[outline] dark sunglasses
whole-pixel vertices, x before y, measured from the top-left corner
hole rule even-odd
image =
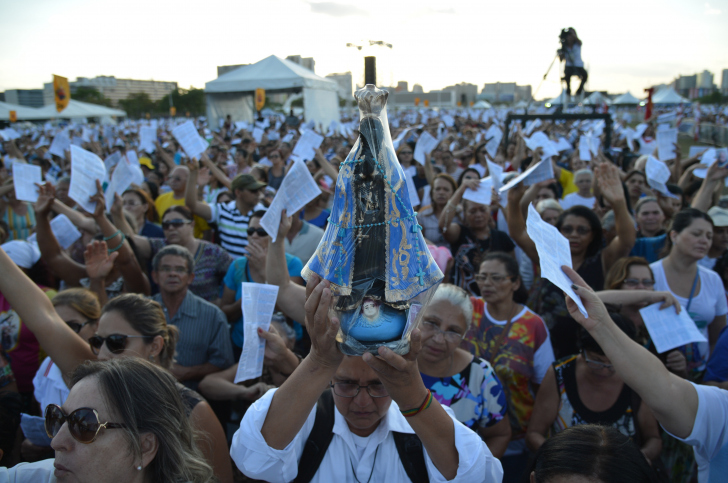
[[[112,334],[107,337],[103,337],[96,335],[92,336],[89,341],[93,354],[98,355],[102,346],[106,343],[107,348],[114,354],[119,354],[125,351],[128,338],[139,338],[150,339],[155,336],[138,336],[118,334]]]
[[[249,227],[248,226],[247,231],[248,236],[252,236],[255,232],[256,233],[261,237],[268,236],[267,232],[264,229],[260,227],[257,228]]]
[[[45,414],[45,431],[50,438],[54,438],[58,433],[65,422],[67,422],[69,431],[73,438],[77,441],[84,444],[89,444],[93,442],[102,428],[107,429],[117,429],[126,428],[125,424],[105,422],[101,424],[97,411],[90,408],[79,408],[67,415],[60,407],[54,404],[50,404],[46,407]]]
[[[166,230],[173,226],[177,228],[178,228],[184,225],[192,223],[192,221],[190,220],[176,219],[175,220],[165,221],[167,222],[162,222],[162,228]]]
[[[87,321],[83,323],[73,322],[66,322],[67,325],[77,334],[79,334],[82,329],[86,326],[95,322],[96,321],[88,320]]]

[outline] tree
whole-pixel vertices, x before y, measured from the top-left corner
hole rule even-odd
[[[94,87],[77,87],[71,97],[76,100],[109,107],[113,106],[112,100],[106,97]]]
[[[119,106],[126,111],[128,117],[141,118],[145,117],[147,113],[154,113],[157,109],[157,103],[151,100],[147,93],[132,93],[125,99],[119,101]]]
[[[702,104],[722,104],[728,102],[728,96],[721,95],[720,91],[717,90],[696,100]]]
[[[172,103],[176,108],[178,113],[190,112],[193,116],[204,115],[205,111],[205,106],[204,91],[201,89],[192,88],[190,89],[176,89],[171,92],[172,99]],[[169,112],[170,102],[168,94],[157,102],[156,110],[159,114]]]

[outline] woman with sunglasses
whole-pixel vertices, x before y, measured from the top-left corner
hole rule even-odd
[[[134,233],[122,214],[120,199],[117,194],[111,211],[114,222],[118,228],[134,241],[137,254],[150,271],[151,261],[156,253],[167,245],[179,245],[188,249],[195,259],[194,278],[189,290],[194,294],[208,301],[212,302],[219,299],[219,288],[226,273],[232,261],[230,254],[220,246],[194,237],[194,218],[191,211],[186,206],[173,206],[167,209],[162,218],[162,229],[164,233],[164,238],[147,237]]]
[[[605,162],[595,168],[595,182],[599,184],[603,197],[612,207],[615,217],[616,237],[607,245],[603,247],[603,233],[600,220],[592,210],[583,206],[575,206],[563,212],[558,218],[555,226],[568,241],[571,254],[572,266],[590,285],[596,291],[602,290],[604,282],[604,275],[616,260],[627,255],[634,244],[636,236],[633,221],[628,211],[623,189],[616,166]],[[546,279],[538,278],[532,288],[528,306],[542,316],[553,335],[554,340],[561,339],[560,330],[575,334],[574,325],[556,326],[570,320],[563,292]],[[526,188],[520,184],[508,192],[508,224],[510,236],[524,251],[532,261],[535,268],[541,265],[535,245],[526,232],[526,223],[520,208],[520,201]],[[557,354],[557,358],[576,353],[576,347],[569,347]]]
[[[503,456],[511,437],[510,423],[506,410],[506,395],[490,363],[458,347],[471,324],[473,308],[468,292],[452,284],[441,284],[427,306],[420,326],[422,349],[417,358],[418,366],[425,386],[442,405],[450,407],[459,421],[480,434],[493,455],[498,458]]]
[[[506,481],[517,481],[528,459],[528,452],[523,438],[532,412],[536,394],[543,378],[554,358],[548,331],[542,319],[519,302],[525,301],[526,293],[522,285],[517,261],[509,254],[498,252],[486,255],[475,277],[481,292],[481,298],[473,298],[473,321],[460,346],[491,364],[506,392],[509,418],[512,431],[511,441],[502,460]]]
[[[615,372],[614,368],[595,340],[582,328],[579,333],[580,352],[557,361],[549,368],[538,393],[526,436],[528,448],[535,452],[544,444],[548,435],[552,435],[572,426],[588,424],[599,424],[613,427],[638,444],[647,461],[654,461],[660,454],[662,443],[657,422],[652,412]],[[636,332],[633,325],[625,318],[615,313],[610,313],[612,320],[631,340],[635,340]]]
[[[248,226],[248,255],[235,260],[230,266],[224,278],[224,287],[221,302],[221,308],[233,326],[232,331],[233,349],[237,358],[242,350],[244,335],[241,303],[243,282],[266,283],[266,261],[270,237],[260,225],[260,221],[265,212],[261,210],[252,214]],[[286,253],[285,257],[289,275],[294,283],[303,285],[303,280],[300,275],[303,265],[299,258]]]
[[[77,335],[60,317],[42,291],[20,271],[4,252],[0,249],[0,290],[20,316],[31,321],[26,324],[63,374],[70,374],[85,361],[94,359],[105,360],[121,358],[141,358],[154,363],[167,370],[172,366],[178,334],[177,328],[167,324],[163,310],[158,303],[136,294],[125,294],[111,300],[103,307],[96,334],[87,342]],[[215,470],[215,475],[223,482],[232,482],[232,469],[223,429],[208,403],[198,394],[178,383],[177,388],[185,404],[187,414],[198,433],[197,442],[203,453]]]
[[[70,395],[62,406],[50,404],[45,411],[45,428],[55,452],[55,458],[35,463],[22,463],[10,469],[0,468],[0,481],[39,482],[72,481],[94,483],[140,483],[152,481],[156,483],[210,483],[216,481],[212,470],[195,443],[194,431],[187,417],[173,377],[167,372],[143,360],[129,359],[100,362],[87,362],[74,370]]]

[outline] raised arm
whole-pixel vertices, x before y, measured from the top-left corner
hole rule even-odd
[[[93,219],[69,207],[59,200],[54,198],[51,210],[57,213],[66,215],[71,222],[79,229],[91,234],[94,235],[98,232],[98,228]]]
[[[279,287],[278,297],[276,302],[278,306],[286,315],[294,320],[304,320],[305,316],[304,305],[306,301],[306,289],[303,287],[292,282],[289,275],[285,255],[285,240],[291,225],[291,218],[287,216],[286,209],[281,212],[281,221],[279,227],[278,234],[275,242],[270,243],[266,260],[266,279],[268,283]]]
[[[723,168],[719,167],[717,162],[709,166],[707,172],[706,176],[701,185],[698,191],[695,195],[691,204],[691,207],[698,209],[704,212],[708,211],[712,204],[714,192],[721,182],[728,174],[728,168]]]
[[[44,185],[39,186],[39,195],[35,205],[37,242],[43,259],[54,274],[66,282],[69,286],[79,286],[81,279],[86,277],[86,271],[84,266],[71,259],[61,248],[56,238],[51,229],[49,218],[49,214],[53,203],[53,189],[48,182]]]
[[[199,164],[197,160],[193,158],[188,161],[187,166],[189,170],[189,176],[187,180],[185,202],[186,206],[196,215],[207,221],[211,221],[212,217],[212,212],[210,206],[205,203],[198,200],[197,191],[197,180],[199,172]]]
[[[113,223],[126,237],[132,239],[135,245],[137,254],[144,260],[148,260],[151,256],[152,252],[151,244],[149,238],[136,234],[123,215],[123,208],[122,199],[118,193],[114,193],[114,201],[112,205],[111,212]]]
[[[91,351],[89,344],[76,334],[57,314],[51,302],[41,289],[24,274],[7,255],[4,250],[0,249],[0,291],[22,320],[24,325],[33,332],[40,344],[65,376],[69,377],[72,371],[84,361],[97,358]]]
[[[618,259],[627,256],[634,245],[636,238],[636,232],[633,219],[628,211],[623,188],[619,175],[617,167],[609,162],[604,162],[596,168],[595,179],[601,190],[604,199],[608,201],[612,207],[615,217],[616,236],[604,250],[602,254],[602,264],[607,270]]]
[[[475,190],[479,188],[479,180],[474,179],[472,180],[464,180],[462,184],[448,201],[439,217],[438,222],[440,230],[442,230],[444,238],[450,243],[455,243],[459,238],[461,231],[460,225],[456,223],[451,223],[462,200],[465,190],[469,188]]]
[[[627,336],[611,319],[604,305],[593,291],[576,272],[568,267],[561,267],[574,283],[572,286],[580,297],[590,317],[585,319],[570,296],[566,296],[567,307],[572,317],[587,330],[597,342],[616,369],[617,373],[628,386],[637,392],[643,401],[653,412],[655,416],[665,429],[676,436],[682,438],[688,437],[692,431],[698,408],[698,395],[691,383],[669,372],[660,360]]]
[[[680,304],[670,291],[637,290],[606,290],[595,293],[603,303],[623,306],[624,305],[628,306],[643,307],[656,303],[661,302],[661,311],[673,305],[678,313],[683,309]]]
[[[210,160],[206,153],[202,153],[201,158],[202,161],[205,166],[210,169],[211,174],[223,185],[229,190],[231,189],[232,183],[228,176],[214,163]]]
[[[115,264],[121,273],[124,280],[124,288],[127,293],[137,293],[145,295],[149,295],[151,291],[149,282],[146,276],[142,271],[130,245],[120,230],[110,222],[105,213],[105,200],[101,183],[97,180],[97,194],[90,198],[96,202],[96,209],[93,215],[100,228],[108,247],[108,250],[112,253],[118,251],[119,255],[115,262]]]
[[[157,140],[155,140],[154,143],[157,149],[157,153],[162,160],[167,166],[170,172],[176,167],[176,163],[174,161],[174,157],[172,156],[163,149]]]
[[[508,213],[507,220],[509,235],[519,247],[523,250],[533,263],[534,267],[540,267],[540,260],[535,244],[527,234],[525,218],[520,208],[521,200],[526,189],[524,185],[520,184],[507,191],[508,201],[507,209]]]
[[[315,153],[315,158],[319,163],[323,172],[335,182],[338,176],[338,169],[327,160],[324,156],[320,148],[316,148]]]
[[[261,381],[250,386],[246,386],[241,384],[235,384],[234,380],[238,367],[237,363],[225,370],[207,375],[203,378],[198,387],[199,391],[209,400],[224,401],[254,401],[260,398],[270,387]]]

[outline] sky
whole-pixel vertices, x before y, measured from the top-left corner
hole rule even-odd
[[[102,0],[0,0],[0,91],[16,88],[40,88],[56,74],[70,78],[110,75],[123,78],[177,81],[181,88],[201,87],[215,78],[217,65],[254,63],[270,55],[314,57],[317,75],[350,71],[361,84],[364,55],[377,55],[378,83],[382,87],[402,80],[422,85],[426,91],[464,82],[476,84],[480,93],[484,84],[498,81],[532,85],[535,92],[559,46],[558,35],[563,27],[574,27],[583,42],[582,55],[589,73],[588,89],[620,93],[628,90],[641,98],[644,87],[672,81],[675,77],[709,70],[715,75],[714,82],[720,86],[722,69],[728,69],[728,0],[625,0],[597,1],[489,0],[461,1],[412,0],[322,1],[296,0],[207,0],[202,2],[155,0],[106,1]],[[560,91],[557,62],[535,96],[540,99],[557,95]],[[392,43],[393,48],[367,46],[370,39]],[[367,45],[360,51],[345,44]]]

